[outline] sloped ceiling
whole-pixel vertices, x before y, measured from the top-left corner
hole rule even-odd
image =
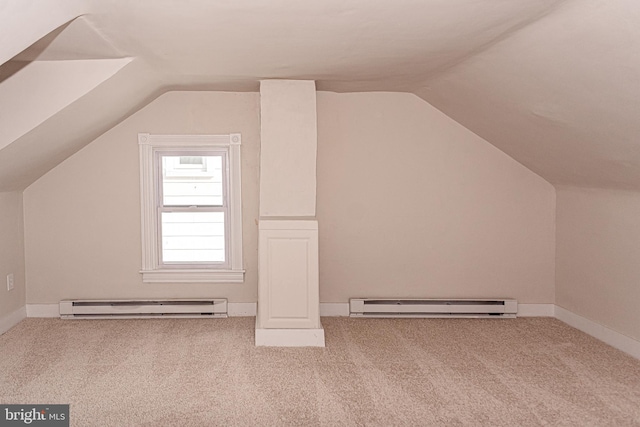
[[[334,0],[312,1],[284,0],[138,0],[86,0],[82,1],[0,0],[0,115],[0,123],[23,124],[25,128],[8,136],[0,128],[0,191],[23,189],[45,172],[164,91],[175,89],[200,90],[257,90],[260,78],[315,79],[320,90],[341,91],[412,91],[554,184],[640,190],[640,7],[636,0],[461,0]],[[37,108],[17,109],[22,91]],[[44,78],[50,68],[55,67],[63,82]],[[81,71],[84,64],[93,71]]]

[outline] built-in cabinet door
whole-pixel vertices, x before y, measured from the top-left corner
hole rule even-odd
[[[319,307],[318,235],[317,221],[300,220],[260,221],[259,238],[259,271],[258,328],[320,328]]]

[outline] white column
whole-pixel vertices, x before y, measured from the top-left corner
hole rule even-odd
[[[315,81],[267,80],[261,82],[260,90],[261,98],[260,217],[316,217],[316,178],[317,132],[316,97]]]
[[[317,128],[315,81],[267,80],[261,82],[261,144],[258,311],[256,323],[256,345],[283,346],[324,346],[324,332],[320,323],[319,310],[318,227],[316,219],[316,174]]]

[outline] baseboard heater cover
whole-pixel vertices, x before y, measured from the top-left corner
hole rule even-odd
[[[96,319],[119,318],[154,318],[167,317],[176,318],[180,317],[186,318],[227,317],[227,299],[156,299],[154,300],[63,300],[59,302],[60,318],[65,319]]]
[[[379,299],[358,298],[350,300],[350,317],[397,318],[493,318],[497,317],[506,318],[516,318],[518,304],[515,299]]]

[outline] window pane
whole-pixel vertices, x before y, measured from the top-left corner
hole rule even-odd
[[[163,206],[223,206],[222,173],[222,156],[162,156],[162,176]]]
[[[188,165],[197,165],[197,166],[202,168],[204,165],[204,160],[203,156],[180,156],[179,162],[181,166]]]
[[[161,216],[162,226],[162,250],[163,262],[167,263],[176,262],[225,262],[224,216],[224,212],[162,212]]]

